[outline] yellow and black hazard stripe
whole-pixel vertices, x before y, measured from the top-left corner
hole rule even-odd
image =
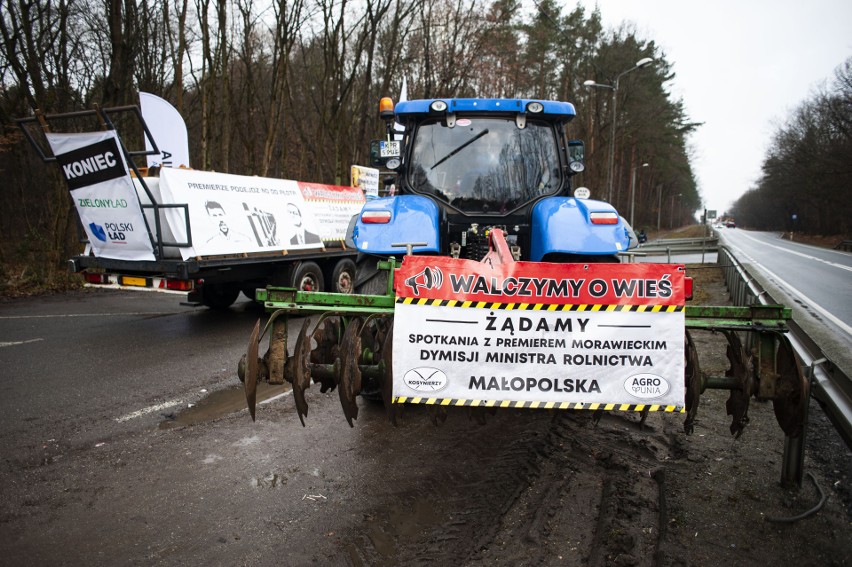
[[[396,396],[391,401],[396,404],[408,403],[413,404],[435,405],[451,407],[478,407],[543,409],[578,410],[631,411],[654,411],[684,413],[686,408],[676,405],[643,404],[584,403],[580,402],[553,402],[525,401],[458,399]]]
[[[395,303],[406,305],[475,308],[498,310],[543,311],[557,312],[561,311],[584,312],[649,312],[672,313],[684,311],[684,305],[629,305],[571,304],[546,304],[512,303],[466,301],[419,298],[408,298],[398,297]]]

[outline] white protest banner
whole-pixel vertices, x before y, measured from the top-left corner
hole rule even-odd
[[[366,200],[361,190],[355,187],[349,187],[302,182],[298,182],[308,210],[316,220],[320,236],[323,241],[345,240],[346,234],[350,219],[355,215],[359,214]]]
[[[397,402],[495,406],[634,410],[641,407],[656,411],[680,411],[684,404],[684,267],[667,264],[579,264],[567,265],[519,262],[499,264],[444,258],[407,256],[395,276],[397,300],[393,342],[393,396]]]
[[[66,134],[47,133],[46,137],[68,184],[76,208],[94,253],[98,257],[126,260],[155,260],[147,226],[115,132],[111,130],[101,132]]]
[[[159,166],[166,167],[190,167],[187,129],[184,120],[178,111],[167,101],[151,93],[139,92],[141,112],[150,133],[160,152],[159,154],[147,156],[147,163],[149,167]],[[153,149],[146,135],[145,140],[146,150],[150,151]]]
[[[285,250],[308,249],[321,249],[323,245],[319,235],[316,219],[307,208],[297,182],[293,181],[260,177],[254,177],[181,169],[162,169],[160,175],[160,192],[165,203],[187,203],[189,210],[193,247],[180,249],[184,259],[196,256],[210,256],[241,253],[275,252]],[[166,210],[170,230],[181,243],[187,238],[182,211],[178,209]]]
[[[363,167],[365,166],[351,165],[351,183],[352,187],[360,189],[365,195],[373,197],[378,197],[379,193],[379,170],[375,168]]]

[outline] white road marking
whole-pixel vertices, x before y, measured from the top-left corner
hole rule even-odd
[[[5,347],[31,343],[40,341],[44,340],[41,338],[32,339],[23,341],[5,342],[0,342],[0,348]]]
[[[291,394],[293,390],[289,390],[287,391],[282,393],[262,401],[258,403],[260,404],[264,404],[269,403],[273,401]]]
[[[117,313],[91,313],[69,314],[39,315],[0,316],[0,320],[29,319],[65,318],[84,317],[97,317],[120,316],[136,316],[159,315],[167,315],[180,313],[173,311],[168,312],[139,312]]]
[[[852,266],[848,266],[840,264],[800,252],[795,251],[788,248],[770,244],[755,238],[745,233],[739,233],[744,237],[758,243],[763,246],[767,246],[784,252],[802,257],[807,259],[824,263],[832,267],[843,269],[843,270],[852,271]]]
[[[182,400],[172,400],[136,411],[121,417],[116,418],[116,422],[123,422],[165,409],[183,404]]]
[[[801,300],[805,304],[812,308],[831,321],[849,335],[852,335],[852,328],[825,309],[813,302],[810,298],[776,274],[748,255],[739,247],[731,245],[753,264],[766,274],[780,283]]]

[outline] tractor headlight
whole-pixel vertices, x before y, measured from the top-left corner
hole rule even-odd
[[[447,110],[447,103],[441,100],[436,100],[431,103],[430,109],[435,112],[443,112]]]
[[[541,113],[544,109],[543,105],[539,102],[532,102],[528,104],[527,108],[527,112],[532,113]]]
[[[574,161],[569,164],[569,167],[573,173],[580,173],[584,171],[585,167],[583,162],[579,161]]]

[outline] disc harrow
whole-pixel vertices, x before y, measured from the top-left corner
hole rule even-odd
[[[395,298],[393,291],[395,260],[378,263],[388,274],[388,293],[384,295],[340,295],[273,287],[258,291],[258,297],[272,313],[262,333],[258,322],[251,336],[247,352],[239,364],[239,376],[245,383],[246,398],[251,415],[255,419],[256,385],[259,380],[291,382],[298,416],[303,426],[308,413],[308,387],[319,382],[321,393],[337,389],[344,417],[351,427],[359,415],[358,396],[383,401],[389,421],[396,425],[404,404],[394,397],[392,369]],[[751,399],[772,400],[777,420],[787,436],[795,437],[801,434],[806,416],[808,386],[785,332],[791,311],[783,306],[707,307],[686,305],[685,309],[684,366],[684,432],[693,433],[702,394],[708,389],[727,389],[730,393],[725,407],[731,418],[730,432],[740,438],[749,422],[748,410]],[[724,376],[709,376],[701,371],[698,351],[692,335],[698,331],[722,334],[728,342],[727,355],[730,365]],[[446,420],[451,406],[466,405],[469,418],[479,422],[498,409],[496,403],[472,407],[468,403],[430,403],[429,418],[437,425]],[[299,326],[292,356],[288,354],[287,337],[292,323]],[[258,359],[259,343],[268,332],[270,336],[267,353]],[[649,413],[646,405],[634,407],[644,421]],[[593,420],[601,418],[603,408],[591,408]],[[306,316],[314,316],[316,323],[312,323]]]

